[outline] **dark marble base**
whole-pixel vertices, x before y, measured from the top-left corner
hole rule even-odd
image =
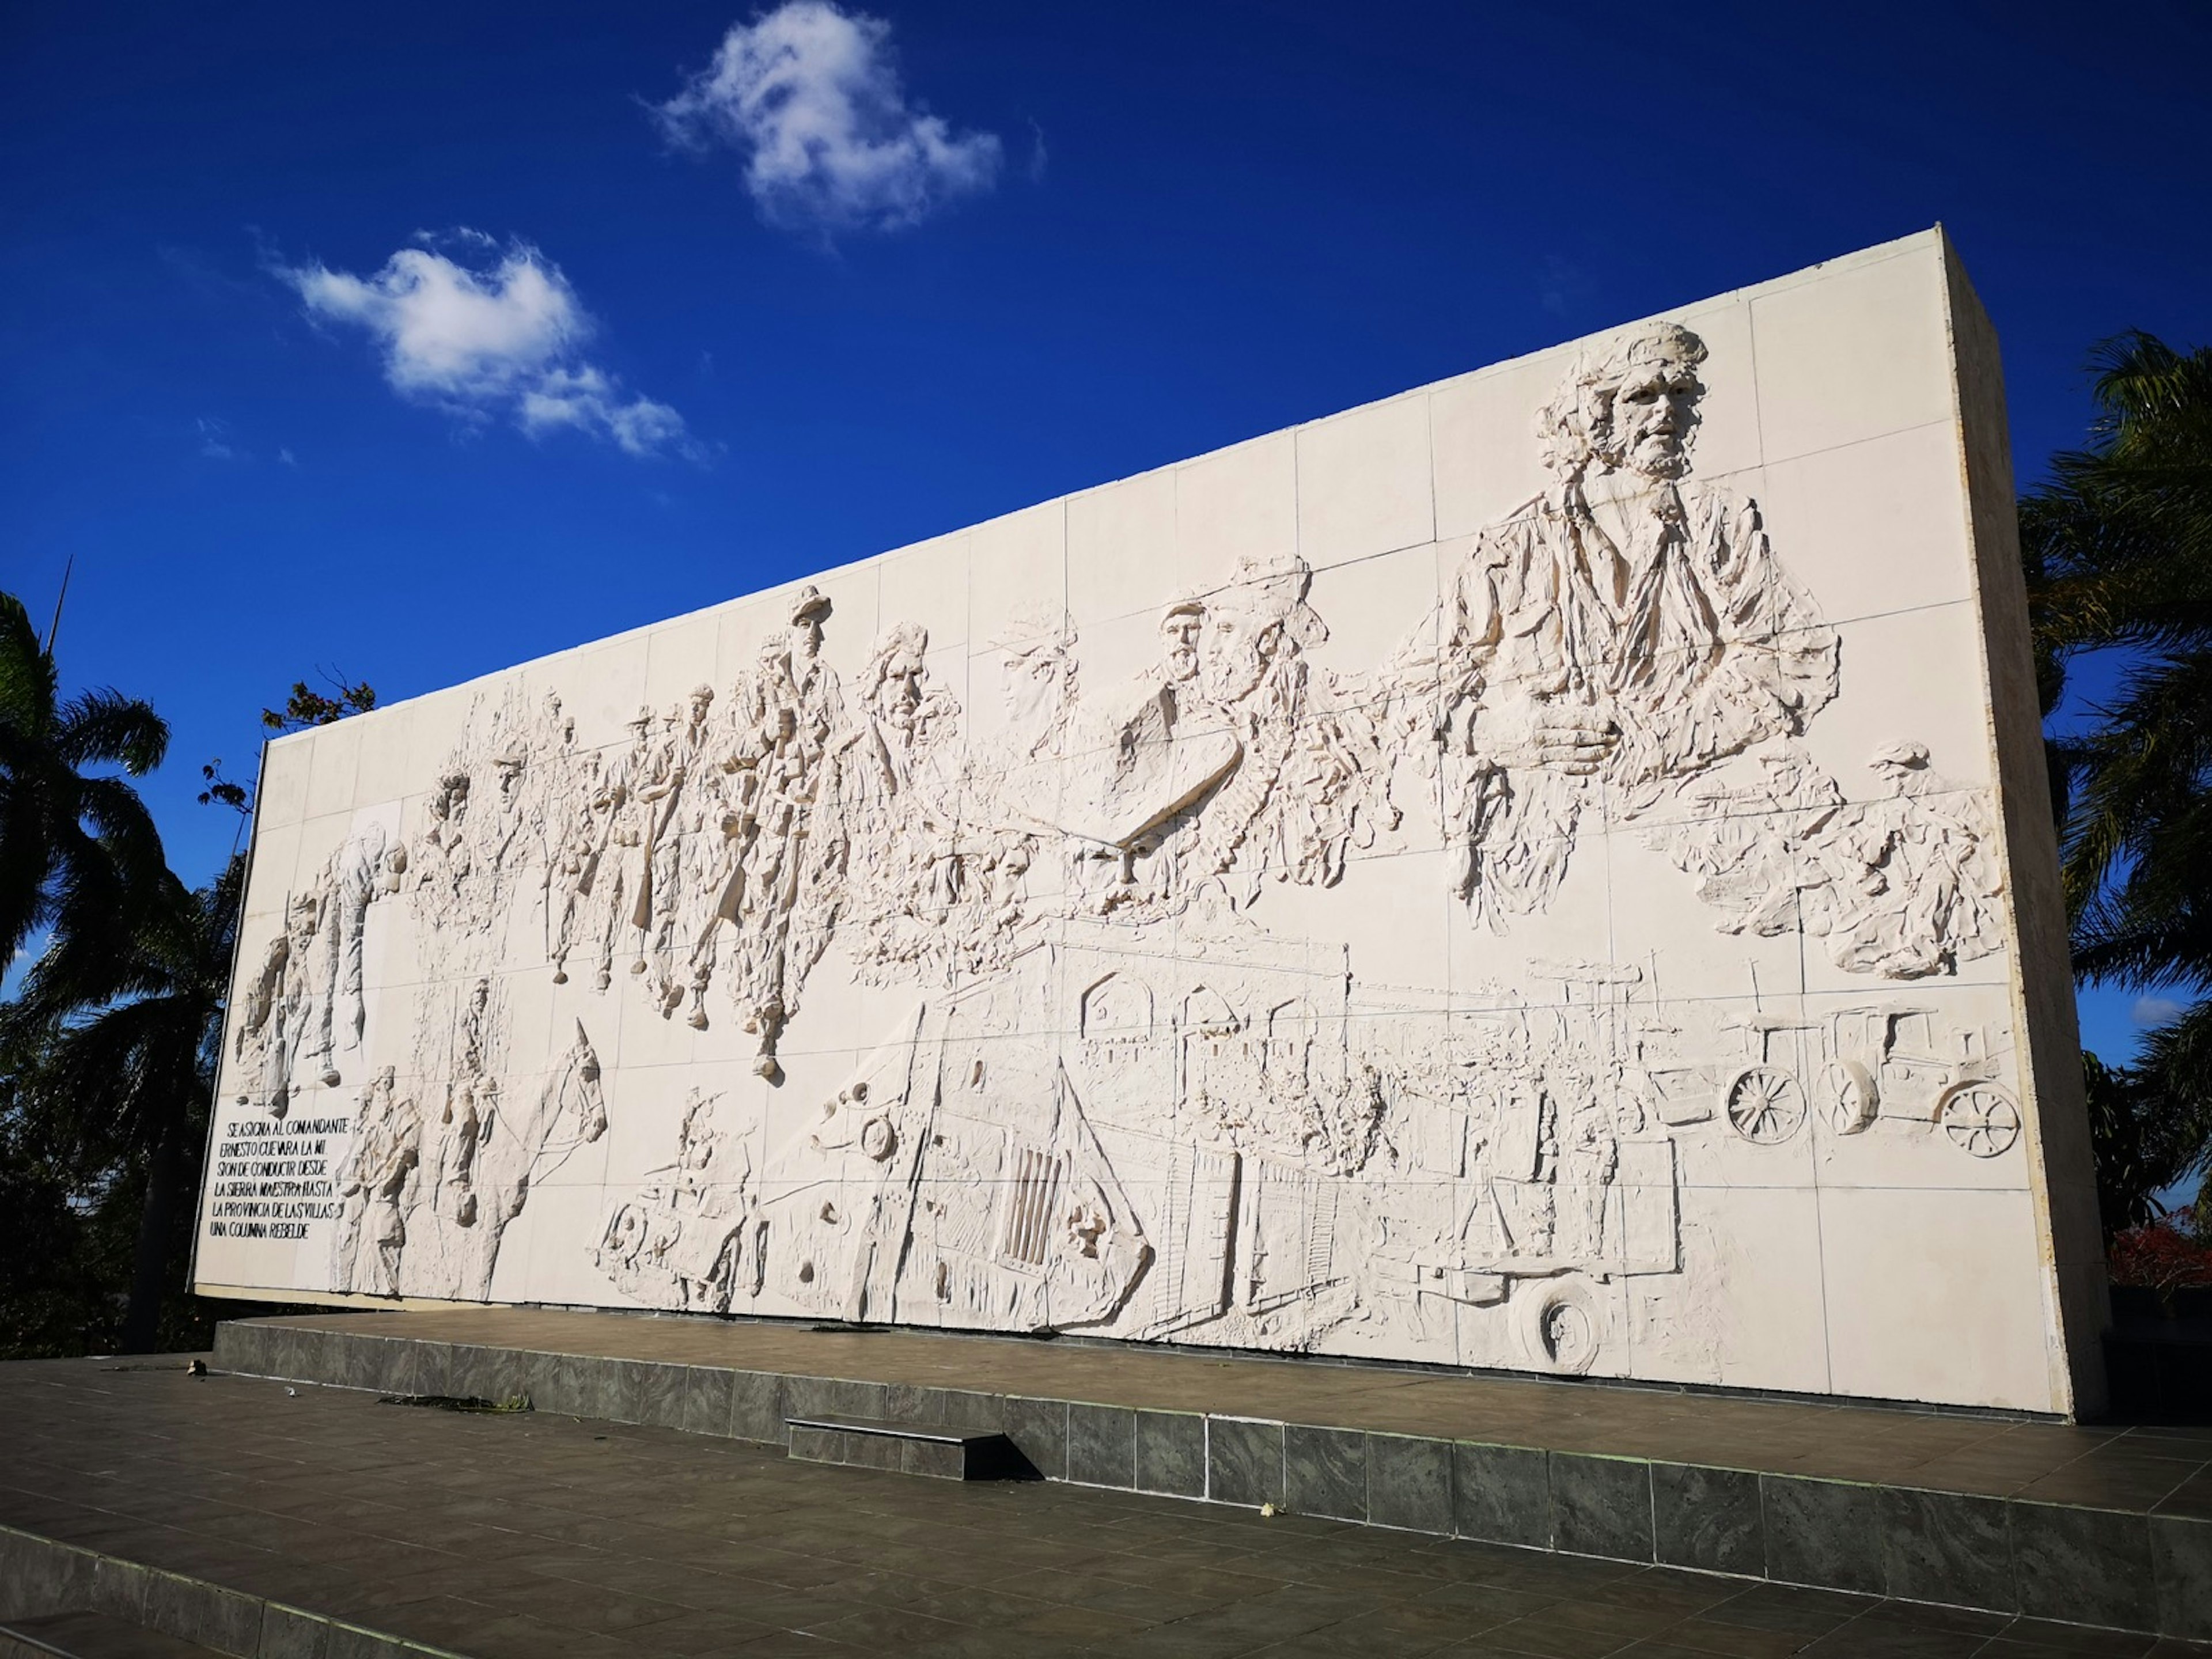
[[[817,1420],[796,1418],[788,1422],[788,1455],[796,1460],[876,1469],[958,1481],[1034,1478],[1036,1472],[1001,1431],[962,1430],[949,1425],[875,1419],[831,1417]]]
[[[0,1659],[106,1659],[107,1655],[132,1659],[214,1659],[220,1650],[165,1634],[139,1622],[97,1613],[78,1611],[15,1620],[0,1626]]]
[[[268,1659],[428,1659],[444,1652],[274,1601],[0,1525],[0,1656],[81,1650],[175,1656],[218,1654]],[[110,1640],[118,1632],[137,1634],[130,1646],[64,1645],[58,1636],[97,1630]],[[32,1640],[20,1641],[8,1634],[9,1626],[22,1630]]]
[[[278,1322],[228,1322],[217,1329],[216,1369],[389,1392],[529,1397],[536,1409],[790,1445],[787,1418],[829,1413],[909,1423],[949,1424],[1002,1434],[1046,1478],[1528,1547],[2189,1638],[2212,1638],[2212,1492],[2191,1486],[2136,1509],[1798,1475],[1784,1449],[1746,1446],[1740,1465],[1613,1455],[1301,1421],[1294,1405],[1275,1418],[1157,1410],[1083,1400],[450,1343],[337,1328],[327,1319],[312,1328]],[[823,1442],[853,1462],[892,1453]],[[963,1381],[987,1372],[987,1355],[978,1351]]]

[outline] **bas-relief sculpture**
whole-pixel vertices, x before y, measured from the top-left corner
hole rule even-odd
[[[1985,790],[1947,782],[1911,733],[1899,732],[1849,781],[1821,769],[1806,740],[1850,672],[1840,644],[1749,498],[1694,475],[1705,344],[1664,324],[1584,353],[1535,416],[1547,487],[1467,542],[1433,611],[1364,673],[1322,665],[1328,630],[1302,559],[1244,560],[1161,606],[1152,665],[1124,683],[1091,684],[1065,613],[1024,608],[994,637],[1002,716],[988,738],[932,672],[927,629],[894,617],[850,657],[829,599],[802,586],[743,674],[630,719],[625,742],[583,749],[558,697],[484,696],[432,781],[414,835],[365,828],[300,889],[245,993],[226,1085],[243,1107],[280,1119],[304,1083],[353,1102],[324,1284],[362,1295],[487,1298],[509,1223],[627,1104],[592,1046],[630,1005],[696,1030],[741,1029],[767,1086],[826,959],[861,984],[902,993],[907,1011],[833,1095],[769,1128],[759,1086],[691,1089],[641,1183],[609,1192],[597,1230],[556,1245],[591,1263],[611,1301],[695,1312],[791,1314],[1763,1382],[1725,1369],[1729,1260],[1759,1244],[1686,1219],[1686,1194],[1735,1185],[1804,1186],[1806,1147],[1887,1137],[1929,1187],[2021,1152],[2008,1030],[1905,988],[2002,951],[2002,875]],[[1434,845],[1471,937],[1507,937],[1551,911],[1594,835],[1628,835],[1664,858],[1724,939],[1743,939],[1752,997],[1668,996],[1660,962],[1540,961],[1523,981],[1407,989],[1339,943],[1270,930],[1269,887],[1338,888],[1351,860]],[[396,905],[416,944],[408,1064],[370,1069],[362,1051],[363,919]],[[567,1050],[550,1065],[507,1055],[506,970],[521,960],[586,995]],[[1751,942],[1801,935],[1863,995],[1761,998]]]

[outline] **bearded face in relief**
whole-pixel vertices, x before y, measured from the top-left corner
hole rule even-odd
[[[1539,413],[1536,424],[1548,467],[1565,478],[1579,479],[1590,473],[1626,472],[1658,482],[1680,479],[1690,471],[1690,451],[1699,418],[1698,404],[1705,389],[1696,371],[1709,354],[1698,336],[1674,324],[1662,324],[1632,335],[1600,356],[1579,359],[1552,399]]]
[[[1206,605],[1200,633],[1200,678],[1207,698],[1225,707],[1243,703],[1258,691],[1279,659],[1326,642],[1329,632],[1306,599],[1311,579],[1310,566],[1291,556],[1269,562],[1248,558],[1240,563],[1236,578]]]
[[[1696,372],[1695,363],[1677,342],[1669,341],[1654,361],[1632,363],[1612,398],[1611,441],[1600,453],[1613,468],[1631,470],[1653,479],[1677,480],[1689,471],[1691,442],[1699,419],[1697,406],[1705,389]]]
[[[1202,686],[1208,698],[1224,706],[1241,702],[1255,690],[1280,645],[1281,623],[1251,605],[1237,602],[1243,596],[1231,595],[1226,602],[1210,611],[1205,620],[1200,663]]]
[[[1206,621],[1204,608],[1194,603],[1176,605],[1163,617],[1159,627],[1164,674],[1170,684],[1185,684],[1199,674],[1201,638]]]
[[[904,733],[912,732],[921,698],[921,684],[928,641],[927,633],[916,623],[896,624],[878,643],[871,673],[872,686],[870,702],[877,716],[887,726]]]

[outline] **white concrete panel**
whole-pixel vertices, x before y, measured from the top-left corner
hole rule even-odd
[[[2033,1277],[2019,1269],[2036,1255],[2032,1210],[2025,1193],[1854,1189],[1823,1190],[1820,1205],[1824,1278],[1835,1393],[1909,1399],[1979,1398],[1993,1407],[2044,1410],[2050,1386],[2044,1310]]]
[[[988,647],[1012,635],[1026,638],[1036,632],[1042,620],[1062,615],[1067,605],[1066,514],[1064,504],[1056,501],[987,522],[969,533],[966,543],[969,569],[953,563],[939,566],[936,577],[957,595],[963,588],[967,601],[966,627],[939,640],[933,629],[932,645]],[[902,616],[886,601],[885,617]]]
[[[1843,269],[1829,279],[1794,284],[1750,300],[1765,457],[1767,465],[1954,418],[1949,358],[1946,337],[1944,275],[1936,245],[1929,238],[1887,258]]]
[[[355,796],[348,805],[374,805],[395,800],[407,793],[416,772],[413,744],[416,705],[410,702],[358,715],[346,723],[359,726],[359,760],[355,780]]]
[[[1178,563],[1201,587],[1218,584],[1240,561],[1271,562],[1297,555],[1297,438],[1287,432],[1251,441],[1185,464],[1175,469]],[[1158,603],[1170,595],[1149,596]]]
[[[1957,434],[1948,422],[1908,428],[1851,446],[1820,450],[1766,466],[1755,489],[1768,534],[1816,590],[1827,619],[1838,623],[1971,599],[1974,584],[1971,549],[1959,500]]]
[[[987,549],[985,556],[1032,574],[1052,562],[1035,537],[1003,538],[959,532],[884,558],[879,567],[878,603],[883,616],[921,625],[927,632],[932,650],[957,649],[969,639],[971,586],[968,562],[972,546],[980,539]],[[986,614],[984,620],[994,631],[1001,619]]]
[[[312,748],[309,763],[305,814],[309,818],[351,811],[357,801],[356,793],[363,729],[355,721],[342,721],[330,728]]]
[[[643,702],[663,709],[688,697],[699,686],[714,691],[719,665],[720,617],[708,612],[653,628],[646,633],[646,677]]]
[[[307,796],[313,747],[307,732],[270,741],[264,748],[255,805],[258,822],[272,828],[289,827],[307,816]]]
[[[1162,469],[1071,496],[1066,502],[1066,562],[1069,608],[1082,628],[1127,614],[1133,597],[1148,603],[1197,586],[1204,575],[1184,562],[1176,532],[1176,474],[1173,469]]]
[[[1431,392],[1431,422],[1437,536],[1444,538],[1468,536],[1539,495],[1547,478],[1538,442],[1536,413],[1551,397],[1570,356],[1555,351],[1447,381]]]
[[[1296,435],[1299,553],[1318,570],[1429,542],[1434,536],[1428,397],[1416,392],[1299,428]]]

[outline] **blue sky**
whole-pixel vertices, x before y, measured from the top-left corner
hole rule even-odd
[[[2193,3],[1735,6],[1223,3],[1052,5],[984,0],[767,14],[718,4],[165,5],[15,0],[0,36],[0,329],[8,441],[0,449],[0,581],[43,614],[76,558],[60,647],[65,678],[148,696],[174,725],[173,761],[147,787],[181,874],[204,878],[229,848],[233,824],[193,801],[206,757],[251,772],[260,707],[328,666],[398,698],[1944,222],[2003,336],[2021,477],[2081,434],[2087,347],[2131,325],[2189,344],[2212,340],[2212,233],[2201,79],[2212,15]],[[2084,1004],[2096,1046],[2125,1048],[2135,999],[2099,994]],[[778,105],[777,50],[805,72]]]

